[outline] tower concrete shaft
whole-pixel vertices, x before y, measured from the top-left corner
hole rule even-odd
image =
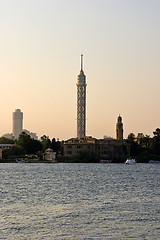
[[[16,109],[14,113],[13,111],[13,135],[15,139],[18,139],[19,135],[22,133],[23,125],[23,114],[20,109]]]
[[[122,118],[119,114],[118,120],[117,118],[116,129],[116,139],[119,140],[123,140],[123,127]]]
[[[81,68],[79,76],[78,74],[77,91],[77,138],[79,138],[80,139],[85,137],[86,135],[86,77],[83,71],[83,55],[81,55]]]

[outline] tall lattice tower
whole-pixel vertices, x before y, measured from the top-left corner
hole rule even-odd
[[[77,91],[77,138],[79,138],[80,139],[85,137],[86,135],[86,77],[83,70],[83,55],[81,55],[81,68],[79,76],[78,74]]]

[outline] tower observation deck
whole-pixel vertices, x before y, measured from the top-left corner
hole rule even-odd
[[[86,77],[83,70],[83,55],[81,55],[81,68],[80,72],[78,76],[77,87],[77,138],[79,138],[80,139],[85,137],[86,135]]]

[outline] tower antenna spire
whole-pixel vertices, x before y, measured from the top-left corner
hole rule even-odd
[[[81,54],[81,71],[83,71],[83,54]]]

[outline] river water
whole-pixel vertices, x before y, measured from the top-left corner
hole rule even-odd
[[[116,164],[76,164],[68,163],[48,164],[42,163],[38,164],[0,163],[0,239],[17,240],[21,239],[32,240],[37,239],[74,240],[90,240],[94,239],[98,240],[113,239],[122,240],[129,239],[137,239],[156,240],[160,239],[159,210],[160,205],[158,189],[159,185],[159,176],[160,164],[138,164],[134,165]]]

